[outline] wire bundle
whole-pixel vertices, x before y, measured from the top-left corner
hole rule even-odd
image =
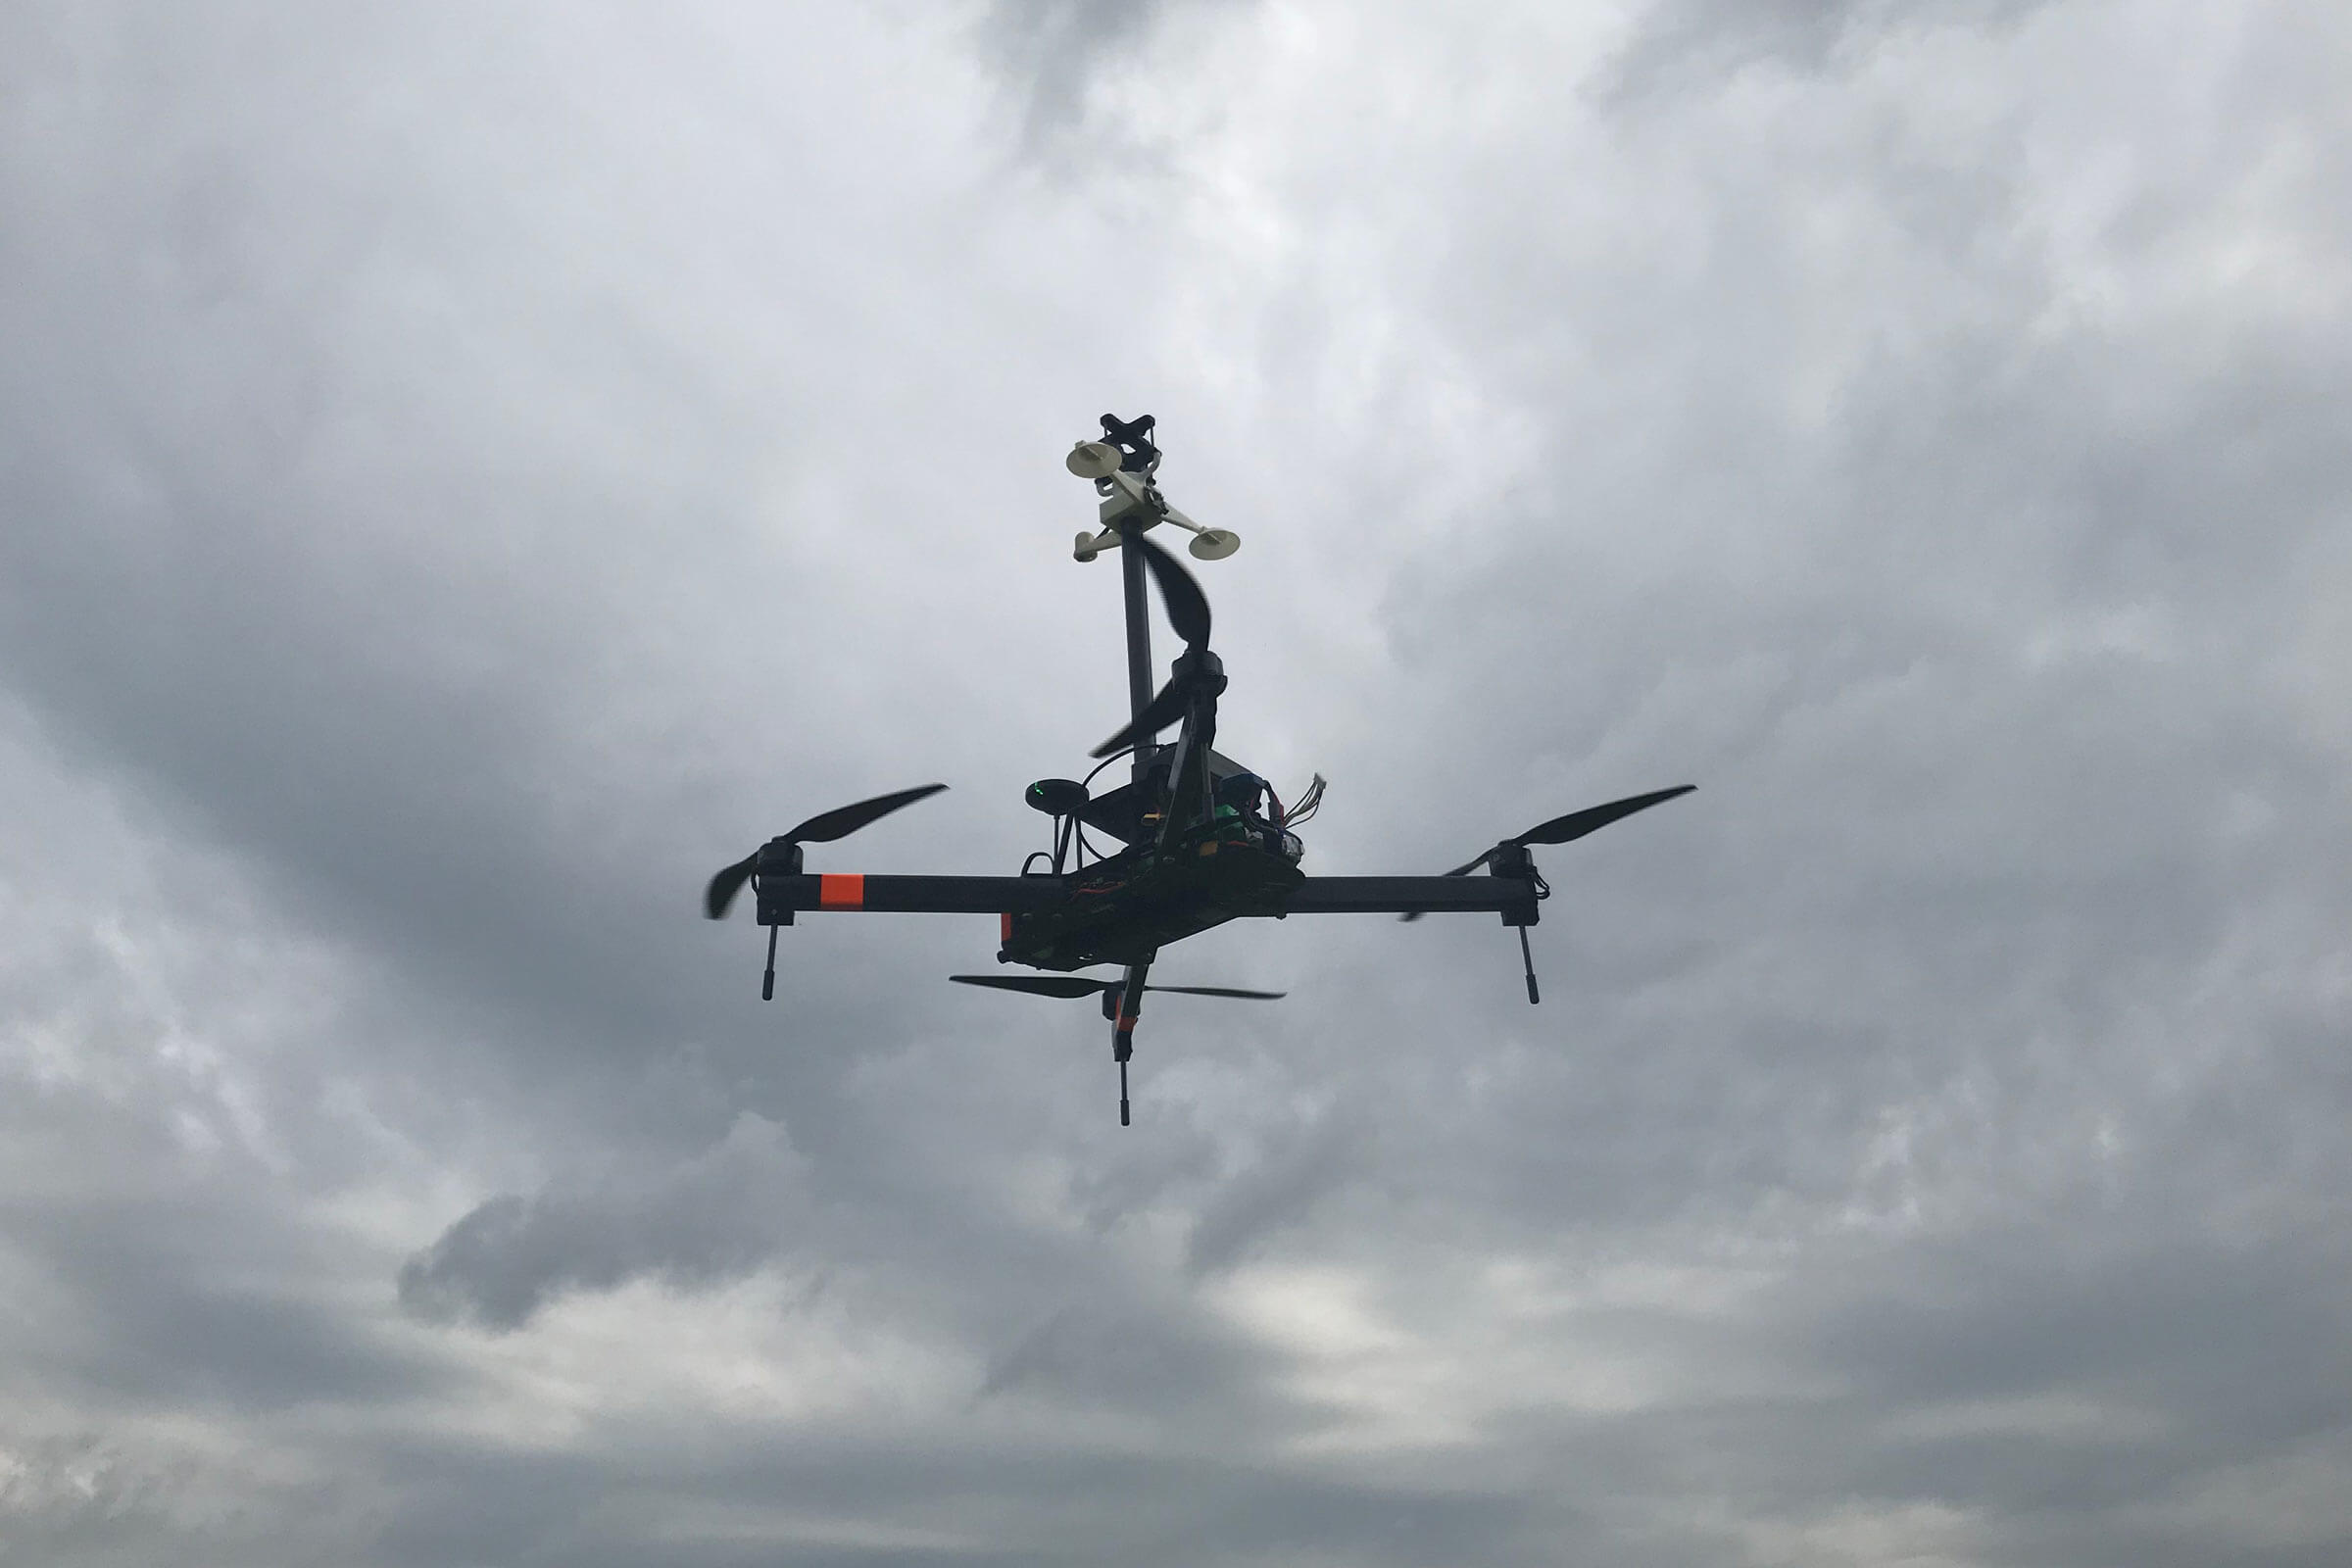
[[[1276,799],[1276,822],[1286,831],[1312,817],[1320,807],[1327,782],[1323,775],[1315,773],[1309,787],[1297,804],[1286,812],[1281,808],[1279,798]]]

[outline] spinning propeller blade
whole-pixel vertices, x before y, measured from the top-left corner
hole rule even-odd
[[[813,816],[771,843],[785,844],[831,842],[840,839],[907,805],[946,789],[945,784],[935,783],[857,803]],[[716,873],[707,889],[706,913],[711,919],[722,918],[737,893],[758,868],[763,849]]]
[[[1443,873],[1446,877],[1453,877],[1465,875],[1485,864],[1491,859],[1494,851],[1489,851],[1476,858],[1471,861]],[[1403,913],[1399,917],[1400,923],[1410,923],[1421,918],[1426,911],[1415,910]]]
[[[1685,785],[1634,797],[1559,816],[1522,834],[1510,842],[1521,844],[1561,844],[1575,840],[1624,817],[1692,791],[1696,786]]]
[[[1117,978],[1100,979],[1076,976],[994,976],[953,975],[948,978],[956,983],[1067,999],[1077,999],[1117,989],[1123,982]],[[1288,994],[1230,988],[1146,985],[1144,991],[1186,994],[1254,1000],[1279,1000]]]
[[[1098,995],[1120,982],[1073,976],[1002,976],[951,975],[950,980],[956,983],[1066,999],[1075,999]]]
[[[1182,680],[1170,680],[1140,714],[1090,753],[1091,758],[1102,759],[1144,737],[1156,733],[1181,720],[1189,701],[1189,687]]]
[[[706,916],[713,920],[723,918],[733,899],[756,868],[760,855],[756,851],[753,855],[722,869],[713,876],[707,890],[706,901]]]
[[[783,836],[787,842],[806,843],[836,841],[906,806],[947,789],[943,783],[934,783],[868,800],[829,811],[808,819]]]
[[[1553,845],[1570,842],[1640,810],[1691,792],[1696,786],[1685,785],[1632,797],[1555,817],[1516,837],[1502,841],[1503,845],[1524,846],[1532,844]],[[1468,862],[1443,874],[1449,877],[1465,875],[1490,861],[1494,852],[1491,850]],[[1422,910],[1401,914],[1400,921],[1409,922],[1420,919]]]
[[[1169,622],[1189,647],[1204,646],[1210,639],[1211,613],[1204,594],[1191,574],[1173,557],[1138,533],[1127,538],[1127,547],[1140,550],[1147,564],[1158,584]]]
[[[1147,992],[1158,992],[1255,1000],[1280,1000],[1288,993],[1272,993],[1243,989],[1210,987],[1165,986],[1147,984],[1143,989]]]
[[[1172,557],[1139,534],[1127,537],[1125,547],[1139,551],[1158,584],[1170,623],[1187,644],[1187,654],[1205,649],[1210,636],[1211,616],[1205,596],[1188,571]],[[1099,760],[1182,719],[1192,693],[1191,685],[1180,670],[1137,716],[1090,754]]]

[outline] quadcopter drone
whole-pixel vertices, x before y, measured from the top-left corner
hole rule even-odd
[[[1146,983],[1161,948],[1232,919],[1338,912],[1494,912],[1518,934],[1529,1003],[1541,1001],[1527,935],[1550,890],[1534,863],[1530,846],[1564,844],[1695,788],[1682,785],[1568,813],[1505,840],[1441,876],[1306,876],[1298,867],[1304,849],[1295,829],[1318,808],[1325,783],[1320,776],[1287,808],[1265,780],[1215,750],[1218,698],[1229,683],[1210,643],[1211,609],[1193,575],[1146,535],[1162,522],[1194,534],[1189,553],[1205,562],[1229,558],[1240,546],[1232,531],[1201,527],[1166,502],[1155,481],[1160,459],[1150,415],[1129,421],[1102,416],[1102,440],[1078,442],[1064,465],[1099,492],[1099,531],[1078,533],[1073,557],[1083,564],[1113,548],[1121,552],[1131,719],[1092,754],[1099,765],[1083,780],[1048,778],[1027,786],[1026,803],[1052,818],[1051,848],[1031,854],[1018,876],[906,876],[805,872],[803,845],[836,841],[947,786],[935,783],[864,801],[811,817],[710,879],[705,912],[719,920],[747,880],[755,891],[757,920],[769,929],[761,997],[773,1000],[777,931],[804,911],[863,910],[1000,914],[1000,961],[1059,974],[950,976],[956,983],[1067,999],[1097,997],[1111,1027],[1121,1125],[1130,1124],[1128,1067],[1143,998],[1149,991],[1274,1001],[1284,993]],[[1156,581],[1169,624],[1185,644],[1164,686],[1152,692],[1146,575]],[[1120,757],[1129,759],[1128,780],[1101,795],[1089,793],[1092,780]],[[1125,847],[1102,856],[1085,834],[1089,827]],[[1115,977],[1072,973],[1098,963],[1122,966]],[[1173,745],[1155,740],[1175,726]]]

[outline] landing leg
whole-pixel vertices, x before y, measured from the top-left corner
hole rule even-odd
[[[1131,1108],[1129,1097],[1128,1063],[1133,1054],[1132,1037],[1140,1009],[1140,1001],[1145,989],[1145,981],[1150,965],[1148,960],[1129,965],[1119,995],[1114,1016],[1113,1053],[1120,1076],[1120,1122],[1122,1126],[1131,1125]]]
[[[1527,927],[1523,925],[1518,928],[1519,943],[1522,949],[1523,962],[1528,998],[1532,1005],[1540,1003],[1537,979],[1533,966]]]

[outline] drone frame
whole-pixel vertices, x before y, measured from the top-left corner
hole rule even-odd
[[[1098,486],[1102,533],[1079,535],[1075,559],[1089,561],[1107,548],[1120,551],[1130,716],[1126,727],[1095,751],[1099,759],[1132,748],[1130,787],[1138,817],[1130,852],[1166,852],[1213,818],[1215,702],[1227,685],[1221,663],[1208,648],[1209,614],[1204,595],[1182,566],[1144,535],[1163,521],[1196,534],[1195,555],[1219,560],[1239,547],[1231,532],[1202,528],[1168,505],[1153,481],[1159,461],[1151,415],[1125,421],[1105,414],[1102,441],[1080,443],[1066,466]],[[1018,961],[1009,950],[1018,918],[1070,908],[1083,870],[1062,875],[1059,812],[1053,873],[1011,876],[890,875],[806,871],[801,845],[839,838],[945,786],[929,785],[839,808],[804,823],[712,878],[706,912],[717,919],[747,879],[755,891],[758,922],[769,928],[762,997],[773,999],[776,931],[807,911],[998,913],[1007,947],[999,961]],[[1534,863],[1530,845],[1563,843],[1693,789],[1686,784],[1569,813],[1507,840],[1444,875],[1311,876],[1286,870],[1283,891],[1191,926],[1173,941],[1227,919],[1316,913],[1390,913],[1412,919],[1431,912],[1489,912],[1517,930],[1528,1001],[1541,1002],[1527,932],[1550,890]],[[1119,980],[1093,980],[1087,991],[1101,991],[1120,1078],[1120,1122],[1130,1124],[1128,1066],[1143,995],[1152,990],[1199,990],[1225,995],[1267,995],[1148,985],[1155,945],[1127,960]],[[1187,643],[1165,686],[1153,693],[1147,578],[1157,580],[1170,621]],[[958,976],[965,983],[1069,996],[1071,981]],[[1161,754],[1169,756],[1163,808],[1154,830],[1145,808],[1156,796]],[[1043,784],[1032,787],[1032,805],[1055,809]],[[1153,737],[1174,724],[1178,739],[1163,748]],[[1084,809],[1084,786],[1070,786]]]

